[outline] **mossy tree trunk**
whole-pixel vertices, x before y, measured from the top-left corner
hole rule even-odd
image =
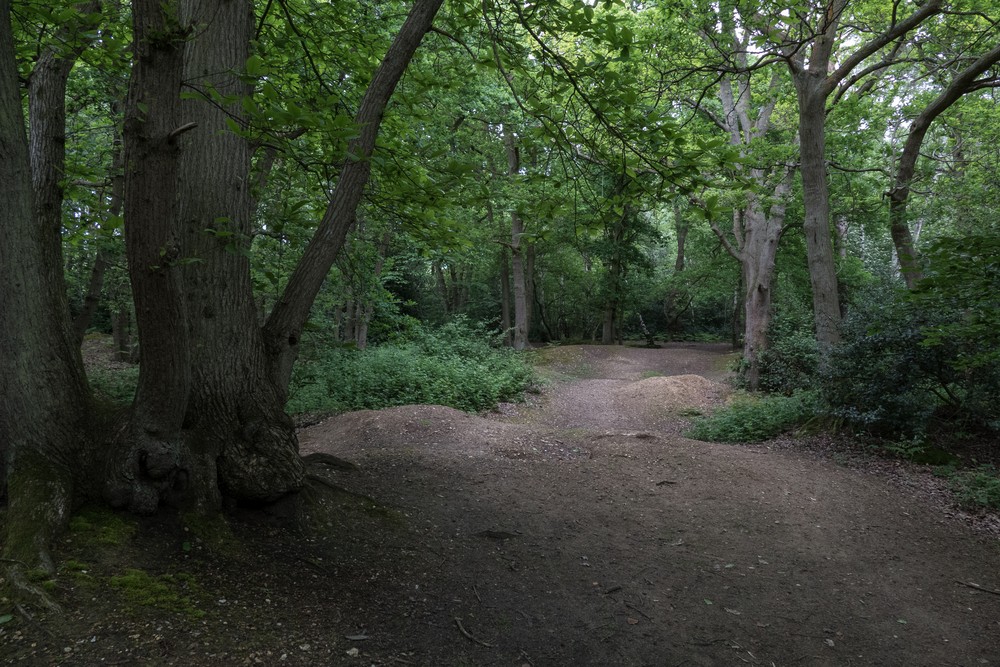
[[[90,442],[89,397],[82,362],[69,321],[59,233],[36,218],[40,206],[48,210],[52,202],[42,200],[48,195],[59,196],[60,186],[47,180],[53,172],[62,172],[59,164],[36,174],[54,187],[35,198],[12,33],[9,0],[0,0],[0,186],[4,204],[0,225],[4,240],[0,247],[0,279],[5,287],[0,292],[0,397],[0,490],[6,491],[9,510],[3,552],[10,580],[17,584],[24,583],[22,569],[54,570],[47,548],[54,534],[64,526],[74,497],[76,476],[88,459],[80,455]],[[57,128],[59,111],[35,107],[35,113],[50,114],[35,123],[38,154],[58,157],[64,133]],[[50,99],[48,87],[60,85],[57,62],[40,69],[33,87],[35,94]]]

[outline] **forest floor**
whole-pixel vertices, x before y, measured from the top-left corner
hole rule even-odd
[[[16,609],[0,619],[0,661],[7,665],[494,665],[503,666],[648,665],[1000,665],[1000,551],[995,518],[965,516],[930,474],[905,464],[869,458],[822,438],[784,439],[754,446],[701,443],[682,437],[690,416],[725,401],[725,346],[672,344],[660,349],[562,346],[537,352],[547,388],[524,404],[505,405],[496,413],[477,417],[441,407],[415,406],[341,415],[301,431],[302,453],[325,452],[355,462],[356,471],[314,467],[307,506],[298,500],[265,513],[235,510],[232,538],[209,546],[180,527],[176,518],[163,516],[137,522],[96,510],[83,511],[57,549],[61,573],[49,586],[66,609],[60,617]]]

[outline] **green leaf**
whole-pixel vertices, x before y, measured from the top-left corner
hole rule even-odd
[[[13,615],[9,614],[3,614],[5,615],[0,615],[0,625],[5,624],[13,620]]]

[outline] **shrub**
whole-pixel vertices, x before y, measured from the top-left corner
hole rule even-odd
[[[291,413],[312,412],[336,412],[414,404],[440,404],[467,411],[478,411],[491,408],[500,402],[515,399],[534,382],[533,371],[523,359],[509,350],[497,346],[500,337],[460,319],[435,329],[419,328],[407,339],[362,351],[346,348],[330,348],[310,362],[299,365],[296,369],[286,409]]]
[[[994,397],[1000,393],[1000,368],[996,363],[963,369],[961,362],[978,343],[958,337],[929,341],[925,333],[960,316],[942,304],[932,311],[919,308],[909,301],[871,295],[868,299],[854,306],[844,322],[842,343],[833,349],[822,387],[823,398],[828,402],[832,414],[857,430],[888,438],[910,438],[923,435],[937,423],[947,423],[952,430],[989,428],[1000,414]]]
[[[789,396],[772,395],[768,396],[742,395],[727,406],[717,410],[710,416],[696,419],[686,435],[695,439],[713,442],[757,442],[769,439],[802,425],[814,418],[820,411],[818,394],[811,391],[802,391]]]
[[[770,346],[759,355],[760,373],[758,388],[760,391],[790,395],[796,391],[816,388],[819,365],[819,356],[818,347],[812,331],[812,325],[807,316],[779,315],[774,318],[769,331]],[[736,375],[734,381],[737,387],[746,388],[745,376],[747,369],[746,363],[741,360],[736,368]]]

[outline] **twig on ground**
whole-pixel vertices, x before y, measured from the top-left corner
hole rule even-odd
[[[466,638],[475,643],[490,648],[494,648],[494,645],[477,638],[465,629],[459,618],[455,617],[454,621],[457,627]]]
[[[986,588],[978,584],[970,582],[965,582],[960,580],[956,580],[956,583],[971,588],[975,590],[1000,596],[1000,591],[992,589]]]
[[[625,601],[624,605],[630,609],[631,609],[642,616],[647,620],[652,621],[652,618],[640,609],[633,605]]]
[[[481,597],[476,586],[473,586],[473,590],[476,597],[479,603],[482,604],[483,602]]]

